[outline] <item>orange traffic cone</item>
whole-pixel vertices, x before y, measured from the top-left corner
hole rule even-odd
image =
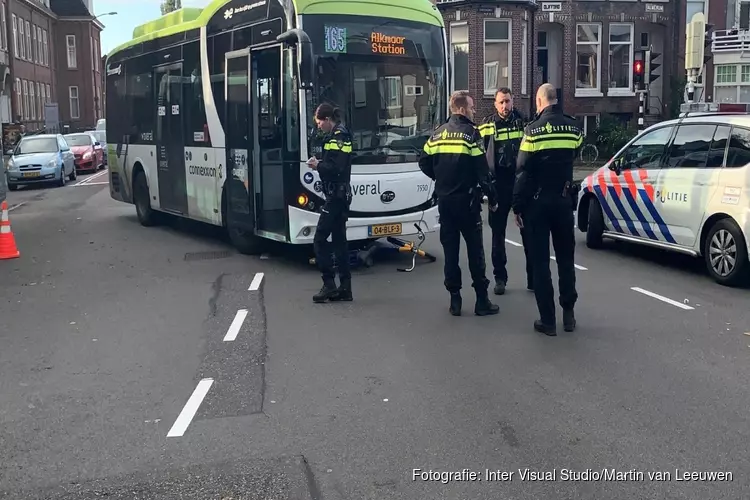
[[[7,201],[3,201],[0,209],[2,212],[0,219],[0,260],[7,259],[11,259],[20,257],[20,253],[16,245],[15,239],[11,229],[9,218]]]

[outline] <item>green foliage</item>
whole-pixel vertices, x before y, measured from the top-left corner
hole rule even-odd
[[[609,114],[602,114],[600,117],[598,127],[591,136],[599,152],[599,159],[611,157],[631,139],[637,134],[637,125],[627,124]]]
[[[162,15],[178,10],[182,8],[181,0],[164,0],[160,6]]]

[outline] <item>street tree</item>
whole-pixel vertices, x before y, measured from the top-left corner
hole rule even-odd
[[[166,14],[168,13],[182,8],[181,4],[181,0],[164,0],[160,6],[162,15]]]

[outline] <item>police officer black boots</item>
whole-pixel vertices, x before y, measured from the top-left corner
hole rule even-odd
[[[337,291],[337,295],[329,300],[333,301],[353,301],[352,289],[351,284],[351,277],[340,277],[340,285]]]
[[[450,292],[450,305],[449,309],[450,313],[454,316],[460,316],[462,307],[462,298],[460,292]]]
[[[336,286],[334,281],[326,281],[323,286],[318,293],[313,296],[313,301],[316,303],[323,303],[330,300],[333,301],[337,299],[339,294],[339,290]]]
[[[494,315],[499,313],[499,306],[491,302],[489,299],[488,291],[485,289],[483,290],[477,290],[477,300],[475,306],[475,315],[479,316],[483,316]]]
[[[565,332],[571,332],[575,330],[576,326],[576,321],[573,309],[563,309],[563,324]]]

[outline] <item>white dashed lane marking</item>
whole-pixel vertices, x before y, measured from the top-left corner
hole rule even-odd
[[[237,337],[240,330],[248,313],[248,309],[241,309],[237,311],[234,319],[229,328],[223,340],[225,341],[234,341]]]
[[[248,291],[254,291],[259,290],[261,284],[264,276],[264,273],[256,273],[248,289]]]
[[[200,381],[167,435],[167,437],[179,437],[183,435],[190,424],[207,393],[215,380],[207,378]]]
[[[694,308],[685,304],[644,289],[639,287],[631,287],[631,291],[632,290],[645,295],[656,299],[674,306],[680,308],[684,310],[693,310]]]
[[[518,247],[523,247],[523,245],[522,244],[509,239],[504,240],[509,244]],[[577,264],[573,264],[576,269],[584,271],[589,269],[585,267]],[[551,255],[550,259],[556,261],[556,257]]]

